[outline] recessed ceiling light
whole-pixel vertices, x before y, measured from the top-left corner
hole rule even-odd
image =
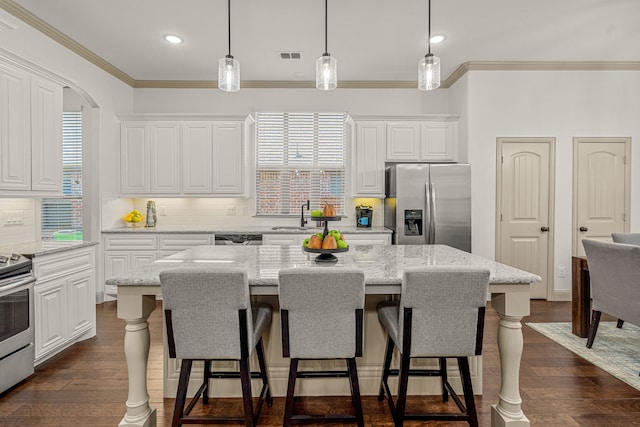
[[[179,36],[172,34],[165,34],[164,37],[164,39],[168,42],[172,44],[179,44],[183,43],[183,39]]]
[[[433,44],[437,44],[442,42],[445,40],[446,36],[442,34],[437,34],[432,36],[431,37],[430,42]]]

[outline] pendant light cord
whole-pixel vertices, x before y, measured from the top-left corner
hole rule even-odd
[[[328,47],[327,49],[328,44],[327,42],[328,38],[327,33],[328,35],[328,28],[327,24],[328,18],[327,19],[328,13],[328,0],[325,0],[325,51],[324,55],[327,56],[328,56]]]
[[[431,52],[430,48],[431,42],[430,30],[431,28],[431,0],[428,0],[428,53],[430,56]]]
[[[231,57],[231,27],[230,8],[231,0],[228,0],[228,56]]]

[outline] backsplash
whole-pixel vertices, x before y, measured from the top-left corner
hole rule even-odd
[[[197,226],[201,225],[212,226],[219,225],[223,227],[235,226],[292,225],[298,225],[299,217],[276,218],[270,217],[254,217],[254,201],[250,199],[227,198],[154,198],[156,206],[158,226],[191,225]],[[103,207],[104,229],[121,227],[125,226],[120,218],[133,209],[137,209],[146,217],[146,203],[148,199],[112,199],[108,201],[103,200]],[[383,226],[383,208],[380,199],[368,199],[348,199],[346,213],[341,222],[343,226],[355,226],[355,205],[365,204],[373,207],[373,227]],[[309,212],[305,211],[305,217],[309,217]],[[115,219],[109,221],[110,217]]]
[[[9,245],[36,241],[35,240],[40,237],[36,227],[36,200],[32,199],[10,199],[0,198],[0,245]]]

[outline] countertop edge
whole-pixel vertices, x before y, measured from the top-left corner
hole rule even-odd
[[[43,241],[41,242],[30,242],[11,245],[6,245],[0,246],[0,252],[17,253],[24,255],[30,258],[42,256],[89,247],[98,245],[100,243],[96,241],[67,241],[63,242],[55,241]]]

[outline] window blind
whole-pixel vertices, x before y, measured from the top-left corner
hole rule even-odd
[[[312,209],[320,209],[326,202],[335,206],[338,215],[344,214],[345,171],[346,143],[345,113],[314,113],[256,113],[256,215],[299,215],[301,206],[310,200]]]
[[[63,198],[47,198],[42,200],[42,217],[41,238],[46,239],[81,239],[82,223],[82,111],[63,112]]]

